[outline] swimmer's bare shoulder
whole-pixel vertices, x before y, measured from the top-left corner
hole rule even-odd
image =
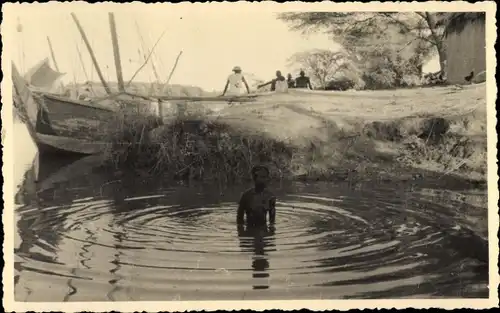
[[[250,188],[243,192],[240,198],[240,206],[242,203],[245,204],[249,203],[249,202],[255,194],[255,192],[254,188]]]
[[[252,200],[252,197],[256,195],[256,193],[255,188],[250,188],[243,192],[240,198],[240,203],[245,202]],[[263,190],[265,197],[269,199],[269,201],[275,202],[276,201],[276,197],[274,193],[270,190],[266,188],[266,189]]]

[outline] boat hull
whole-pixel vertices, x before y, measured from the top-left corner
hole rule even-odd
[[[50,121],[51,126],[55,134],[64,137],[69,137],[82,140],[98,141],[103,140],[110,121],[115,118],[116,114],[114,111],[96,106],[92,106],[81,101],[76,101],[52,95],[42,95],[39,99],[43,104],[43,110],[46,115],[46,120]],[[36,129],[42,133],[46,133],[44,130]]]
[[[86,155],[99,153],[103,152],[106,146],[101,140],[102,136],[97,136],[100,125],[99,122],[111,117],[112,111],[100,110],[86,107],[82,109],[75,105],[64,109],[63,102],[53,101],[52,102],[46,101],[44,96],[36,95],[30,89],[26,81],[19,73],[14,65],[12,65],[12,77],[14,86],[16,106],[16,111],[20,118],[26,125],[29,133],[39,150],[39,153],[48,154],[69,154]],[[73,111],[83,115],[81,120],[84,120],[85,127],[73,127],[67,123],[70,110],[73,107]],[[90,119],[98,115],[100,115],[93,112],[101,112],[100,118],[97,122]],[[51,120],[55,117],[58,117],[61,119]],[[66,116],[66,120],[60,117]],[[59,113],[57,109],[61,110]]]

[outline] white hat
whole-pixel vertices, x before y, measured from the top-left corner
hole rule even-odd
[[[234,68],[233,66],[233,71],[241,71],[241,68],[239,66],[235,66]]]

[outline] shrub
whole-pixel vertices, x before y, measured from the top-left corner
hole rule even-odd
[[[354,81],[345,77],[341,77],[343,78],[336,79],[328,82],[326,86],[325,90],[333,90],[342,91],[350,89],[355,88],[356,84]]]
[[[180,117],[165,125],[159,125],[158,119],[134,115],[121,114],[110,125],[107,136],[110,143],[106,150],[108,162],[119,168],[134,169],[145,171],[150,175],[168,175],[173,179],[189,179],[210,180],[214,179],[225,182],[234,182],[250,178],[250,171],[253,165],[262,163],[267,164],[275,170],[271,171],[279,176],[286,175],[290,169],[290,164],[294,152],[293,148],[287,147],[285,143],[255,135],[243,135],[226,124],[216,120],[211,120],[201,114]]]

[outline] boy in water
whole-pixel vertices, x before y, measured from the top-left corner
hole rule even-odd
[[[240,200],[237,213],[237,222],[238,226],[242,226],[245,222],[243,217],[246,217],[246,225],[249,227],[258,227],[267,226],[267,214],[269,214],[269,223],[274,226],[275,220],[275,212],[276,198],[272,192],[267,189],[270,174],[268,168],[264,166],[256,166],[252,168],[252,175],[255,186],[243,193]]]

